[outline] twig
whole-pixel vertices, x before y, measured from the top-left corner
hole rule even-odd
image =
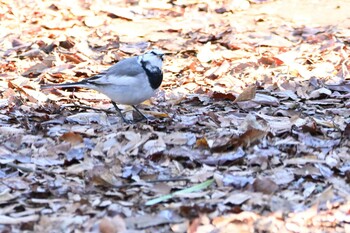
[[[144,181],[147,183],[153,183],[168,182],[185,181],[187,182],[191,180],[190,179],[183,177],[177,177],[173,178],[163,179],[154,180]],[[145,183],[130,183],[132,184],[127,184],[112,186],[115,188],[124,188],[137,186],[141,186]]]
[[[34,169],[18,165],[12,162],[10,162],[6,164],[6,166],[16,169],[17,169],[25,173],[29,173],[44,174],[54,174],[56,173],[47,170],[43,170],[41,171]]]
[[[18,165],[12,162],[10,162],[5,165],[19,170],[21,170],[22,172],[31,173],[38,173],[42,174],[43,173],[42,171],[38,171],[34,170],[33,169]]]
[[[96,111],[100,111],[111,114],[117,114],[117,112],[104,109],[96,108],[84,105],[80,105],[73,103],[74,104],[69,104],[61,106],[64,108],[72,107],[76,107],[84,109],[94,110]]]
[[[168,182],[181,181],[185,181],[187,182],[191,180],[189,178],[181,177],[175,177],[173,178],[162,179],[154,180],[145,181],[148,183],[153,183]]]

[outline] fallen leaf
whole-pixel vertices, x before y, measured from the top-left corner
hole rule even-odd
[[[106,126],[110,125],[106,114],[105,113],[101,113],[91,112],[92,113],[87,112],[85,113],[78,113],[74,115],[69,116],[66,118],[68,122],[82,124],[82,125],[96,123],[100,125],[104,125]]]
[[[32,215],[20,217],[11,217],[4,215],[0,215],[0,224],[7,224],[12,225],[25,223],[38,221],[40,216],[38,215]]]
[[[256,93],[255,97],[253,99],[254,102],[257,103],[264,105],[278,106],[279,104],[279,100],[276,98],[272,96],[267,95],[258,93]]]
[[[110,217],[105,217],[100,221],[99,226],[99,231],[102,233],[123,233],[127,231],[126,226],[126,224],[123,218],[118,215],[117,215],[112,218]]]
[[[140,229],[142,229],[147,228],[152,226],[156,226],[169,223],[177,223],[182,221],[181,217],[180,217],[172,211],[164,211],[163,210],[164,214],[161,212],[156,215],[152,214],[153,215],[143,215],[132,217],[126,218],[125,221],[127,225],[127,228]]]
[[[86,17],[84,21],[85,25],[89,27],[96,27],[100,26],[104,24],[104,21],[102,17],[94,16],[88,16],[90,17]]]
[[[251,198],[251,194],[250,196],[249,193],[243,193],[239,192],[241,193],[233,193],[229,195],[230,196],[226,198],[224,202],[225,203],[227,203],[235,205],[240,205],[242,204]]]
[[[83,137],[79,134],[72,132],[66,132],[68,133],[64,133],[60,138],[60,140],[66,141],[71,143],[72,145],[76,145],[83,142]]]
[[[245,101],[251,100],[255,98],[256,94],[256,86],[250,86],[243,90],[243,92],[237,96],[237,97],[234,101],[234,103]]]
[[[252,185],[255,192],[261,192],[265,194],[272,194],[277,191],[279,187],[278,186],[274,181],[269,178],[256,178]]]

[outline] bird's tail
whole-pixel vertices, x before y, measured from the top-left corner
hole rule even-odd
[[[61,88],[78,87],[87,87],[86,82],[82,81],[78,82],[70,83],[56,84],[52,84],[40,85],[41,89],[46,89]]]

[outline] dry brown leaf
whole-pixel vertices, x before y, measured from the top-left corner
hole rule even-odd
[[[254,128],[250,128],[252,129],[249,129],[243,134],[238,138],[238,142],[240,146],[249,146],[259,140],[263,138],[267,133],[266,131],[260,130]]]
[[[39,63],[29,68],[21,75],[25,76],[35,77],[39,75],[44,71],[49,68],[46,64],[42,63]]]
[[[196,140],[196,147],[205,149],[208,148],[209,148],[209,146],[206,138],[202,137],[204,138],[200,138]]]
[[[99,229],[101,233],[127,233],[126,224],[123,218],[118,215],[117,215],[112,218],[110,217],[105,217],[100,221],[99,225]]]
[[[228,151],[235,150],[239,147],[248,147],[264,137],[267,133],[266,131],[260,130],[254,128],[250,128],[252,129],[249,129],[241,135],[239,136],[233,136],[225,142],[223,144],[222,141],[224,139],[220,139],[220,144],[213,145],[211,149],[215,152],[223,152]]]
[[[265,194],[272,194],[278,190],[279,188],[279,187],[274,181],[269,178],[256,178],[252,185],[255,192],[261,192]]]
[[[121,180],[117,177],[115,173],[120,172],[118,168],[115,168],[107,166],[101,166],[103,165],[99,166],[94,166],[93,168],[89,169],[88,174],[89,178],[94,184],[95,185],[107,187],[111,187],[115,186],[122,185],[122,184]]]
[[[236,97],[231,93],[226,93],[214,92],[211,94],[211,98],[221,100],[219,99],[229,100],[236,101]]]
[[[212,224],[217,227],[220,228],[222,228],[226,226],[230,223],[236,223],[237,227],[239,227],[239,225],[243,224],[248,226],[249,224],[246,223],[253,222],[259,218],[259,215],[256,214],[251,212],[243,212],[239,214],[231,214],[217,217],[213,219]],[[245,231],[238,231],[241,232],[247,232]]]
[[[200,224],[200,218],[197,218],[193,220],[190,224],[187,230],[188,233],[196,233],[198,228]]]
[[[74,145],[72,146],[79,144],[83,142],[83,137],[79,134],[72,132],[66,132],[68,133],[64,133],[60,138],[60,140],[65,141],[71,143],[71,145]]]
[[[350,7],[344,0],[319,0],[317,6],[309,1],[255,1],[241,0],[219,1],[176,1],[172,4],[155,0],[141,1],[81,1],[79,5],[68,1],[35,1],[23,0],[20,7],[16,1],[0,1],[1,32],[0,67],[0,170],[0,232],[55,232],[63,229],[67,232],[191,232],[320,232],[350,232],[348,217],[350,206],[348,199],[350,191],[349,141],[350,135],[349,43],[348,14]],[[38,90],[41,84],[79,81],[98,73],[124,58],[139,54],[156,47],[165,52],[163,68],[164,78],[159,92],[145,105],[141,106],[142,113],[159,118],[125,125],[115,113],[108,114],[92,109],[82,109],[72,104],[72,97],[79,99],[81,106],[86,105],[99,109],[111,108],[109,101],[103,94],[81,88],[74,91],[54,90],[46,96]],[[179,195],[151,207],[141,203],[180,190],[187,190],[213,176],[217,187],[202,192]],[[127,119],[134,118],[132,108],[120,106]],[[113,219],[116,213],[126,219]],[[282,9],[288,9],[291,14],[285,14]]]
[[[237,96],[237,97],[234,101],[234,103],[245,101],[251,100],[255,98],[256,92],[256,86],[250,86],[243,90],[243,92]]]
[[[237,193],[232,193],[225,199],[224,203],[229,203],[235,205],[240,205],[242,204],[251,198],[251,195],[248,193],[244,193],[241,192]]]

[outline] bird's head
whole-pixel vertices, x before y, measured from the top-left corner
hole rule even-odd
[[[148,51],[142,55],[141,55],[139,59],[140,59],[140,63],[143,63],[148,65],[149,66],[153,67],[157,67],[160,69],[162,68],[162,64],[164,57],[164,53],[161,51],[157,49],[153,49],[153,50]]]

